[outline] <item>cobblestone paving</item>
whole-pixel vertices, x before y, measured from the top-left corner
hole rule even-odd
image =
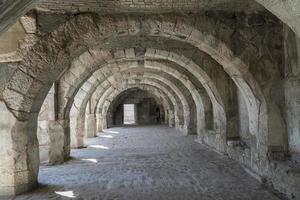
[[[176,130],[163,126],[147,126],[145,127],[132,127],[108,129],[98,137],[88,140],[88,148],[71,151],[73,159],[63,165],[55,166],[41,166],[40,171],[39,181],[42,186],[34,192],[17,197],[16,200],[68,199],[95,200],[198,200],[274,200],[279,199],[263,187],[254,179],[247,174],[238,164],[224,156],[218,154],[195,142],[195,136],[183,136]]]

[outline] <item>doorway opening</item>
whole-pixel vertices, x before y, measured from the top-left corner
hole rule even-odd
[[[136,124],[136,108],[135,104],[124,104],[123,107],[123,114],[124,120],[123,118],[124,125],[131,125]]]

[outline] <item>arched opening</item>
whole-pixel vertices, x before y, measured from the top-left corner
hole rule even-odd
[[[108,109],[107,116],[107,127],[109,128],[117,126],[130,125],[153,125],[164,124],[164,111],[162,105],[158,104],[157,99],[152,95],[148,93],[150,92],[139,90],[141,89],[137,89],[130,92],[126,91],[122,93],[117,97],[115,99],[111,104]],[[126,111],[130,111],[127,114],[129,115],[126,119]],[[127,110],[125,109],[127,105]]]

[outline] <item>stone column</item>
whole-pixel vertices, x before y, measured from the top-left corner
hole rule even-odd
[[[109,111],[107,112],[106,113],[106,119],[105,117],[106,121],[105,119],[107,127],[112,127],[113,123],[113,114]]]
[[[64,136],[65,138],[63,124],[61,124],[57,121],[49,121],[48,124],[48,129],[50,144],[49,153],[49,164],[60,164],[64,162],[65,158],[65,154],[64,149],[65,151],[64,145],[65,147],[65,143]]]
[[[175,123],[174,114],[172,110],[170,110],[168,111],[169,115],[168,118],[169,122],[168,120],[169,127],[174,127],[175,125]]]
[[[168,125],[169,125],[169,110],[164,110],[164,115],[163,124]]]
[[[14,115],[10,113],[6,107],[5,103],[0,102],[0,159],[0,196],[10,196],[19,194],[30,190],[37,186],[37,179],[39,167],[39,147],[36,133],[37,127],[37,114],[31,114],[28,116],[28,120],[20,121],[14,117]]]
[[[102,117],[102,123],[101,121],[102,125],[102,130],[105,129],[107,129],[107,122],[106,117]]]
[[[175,117],[174,120],[175,124],[175,128],[178,130],[180,130],[180,124],[179,126],[180,122],[179,115],[176,109],[175,111],[175,115],[174,113]]]
[[[300,160],[300,38],[297,37],[290,28],[286,26],[285,29],[285,90],[286,112],[286,118],[288,135],[289,149],[292,155],[292,159],[297,159],[298,163]]]
[[[55,88],[53,85],[44,101],[38,117],[38,128],[37,134],[39,139],[40,147],[40,151],[45,149],[46,153],[40,154],[42,161],[46,159],[49,164],[55,165],[53,164],[60,164],[64,162],[65,157],[64,153],[65,147],[64,149],[65,143],[64,145],[65,140],[64,139],[65,135],[64,126],[64,121],[60,121],[56,120],[55,114],[56,110],[55,108],[56,106],[55,102],[56,94]]]
[[[85,129],[84,128],[85,116],[78,114],[78,116],[71,116],[70,114],[70,122],[71,138],[71,147],[74,148],[80,148],[84,147],[84,143],[85,131],[84,133]]]
[[[96,126],[96,118],[95,114],[90,114],[86,115],[86,134],[88,138],[91,138],[96,136],[97,135]]]
[[[63,130],[64,138],[64,145],[63,149],[64,155],[64,159],[65,161],[69,159],[70,158],[71,144],[71,139],[70,126],[70,122],[68,118],[68,120],[60,119],[62,120],[58,120],[57,123],[60,123],[58,124],[62,125],[64,132]]]
[[[103,122],[102,115],[101,114],[97,114],[96,116],[97,124],[96,123],[97,127],[97,133],[102,132],[103,128],[102,120]]]

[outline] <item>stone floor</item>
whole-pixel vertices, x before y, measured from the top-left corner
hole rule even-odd
[[[279,199],[263,187],[254,179],[247,174],[238,164],[224,156],[218,154],[195,142],[195,136],[183,136],[173,129],[163,126],[149,126],[145,127],[133,127],[108,129],[97,138],[89,139],[88,143],[89,147],[85,149],[73,150],[72,155],[74,159],[60,166],[41,166],[39,180],[42,185],[40,189],[25,195],[19,196],[14,200],[72,199],[99,200],[168,200],[257,200],[274,200]]]

